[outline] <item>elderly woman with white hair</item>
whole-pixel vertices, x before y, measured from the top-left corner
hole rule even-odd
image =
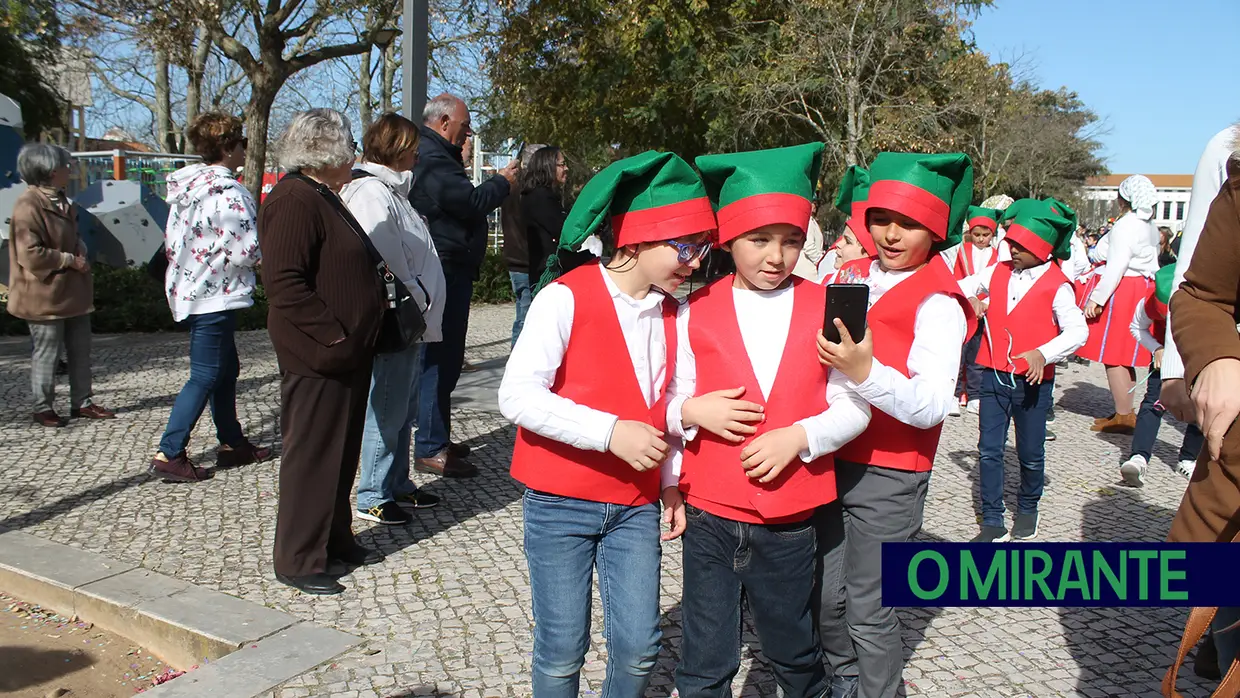
[[[1088,341],[1076,354],[1083,358],[1105,365],[1115,413],[1095,420],[1092,431],[1131,434],[1136,426],[1134,407],[1135,366],[1149,366],[1152,356],[1127,329],[1137,309],[1152,291],[1153,279],[1158,269],[1159,233],[1151,221],[1159,200],[1155,185],[1145,176],[1133,175],[1120,183],[1117,200],[1120,215],[1113,227],[1098,247],[1099,257],[1105,255],[1105,265],[1099,270],[1097,284],[1086,299],[1085,310],[1090,332]]]
[[[356,222],[337,194],[349,180],[356,149],[347,119],[332,109],[313,109],[296,115],[279,141],[277,158],[288,173],[268,194],[258,215],[258,234],[263,256],[261,273],[269,304],[268,331],[283,372],[281,390],[282,457],[274,559],[277,580],[309,594],[336,594],[345,589],[337,580],[351,566],[379,563],[384,555],[359,545],[352,534],[350,495],[360,456],[375,345],[385,307],[385,290]]]
[[[29,188],[17,198],[11,217],[9,249],[10,267],[8,313],[27,321],[32,341],[31,385],[34,399],[33,422],[48,427],[63,427],[68,422],[54,410],[55,373],[58,355],[63,342],[69,369],[71,418],[111,419],[114,413],[93,403],[90,358],[91,336],[90,315],[93,311],[93,282],[84,244],[79,237],[76,213],[63,191],[70,179],[72,157],[63,147],[35,142],[21,148],[17,158],[18,172]]]

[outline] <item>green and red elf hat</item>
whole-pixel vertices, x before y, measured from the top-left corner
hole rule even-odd
[[[1024,199],[1014,202],[1004,213],[1006,240],[1017,243],[1044,262],[1054,258],[1064,260],[1069,259],[1071,238],[1077,227],[1077,216],[1074,210],[1056,199],[1049,198],[1044,200]]]
[[[981,227],[989,229],[992,233],[997,232],[998,224],[1002,218],[1003,212],[995,209],[979,207],[980,206],[970,206],[968,210],[968,218],[966,227],[970,230],[975,227]]]
[[[717,210],[718,228],[717,244],[723,244],[763,226],[782,223],[795,226],[803,232],[807,229],[825,145],[820,142],[759,151],[701,156],[695,160],[708,193]]]
[[[915,220],[928,229],[936,241],[934,248],[939,251],[960,243],[962,228],[972,199],[973,181],[973,167],[968,155],[961,153],[927,154],[882,152],[877,155],[869,169],[871,182],[866,205],[867,209],[882,208],[892,210]]]
[[[877,256],[877,248],[866,225],[865,216],[866,203],[870,186],[870,174],[868,170],[858,165],[850,165],[841,179],[840,186],[835,202],[835,207],[847,216],[846,224],[852,231],[869,256]]]
[[[1167,317],[1169,300],[1175,289],[1173,285],[1176,264],[1172,263],[1161,267],[1154,277],[1155,285],[1152,301],[1160,313],[1160,317]]]
[[[603,248],[595,233],[610,218],[615,248],[643,243],[668,241],[681,237],[714,230],[716,225],[715,215],[703,184],[690,165],[674,153],[649,151],[614,162],[594,176],[583,188],[565,220],[557,249],[572,252],[588,249],[598,257]],[[558,254],[552,254],[546,271],[538,283],[538,290],[560,275]]]

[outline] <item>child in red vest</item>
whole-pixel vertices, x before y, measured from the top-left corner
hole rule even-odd
[[[836,499],[832,453],[864,430],[869,421],[869,407],[818,363],[814,339],[826,310],[823,287],[791,275],[805,238],[805,226],[824,146],[816,143],[774,150],[699,157],[696,163],[718,212],[718,242],[731,254],[737,271],[692,294],[678,315],[678,356],[668,415],[668,431],[686,439],[679,485],[685,499],[683,637],[675,684],[682,698],[727,695],[740,663],[741,598],[743,592],[753,613],[761,645],[784,695],[795,698],[823,696],[830,689],[813,621],[815,534],[811,519],[815,508]]]
[[[1165,409],[1159,401],[1161,390],[1161,366],[1167,326],[1167,305],[1172,294],[1175,264],[1161,267],[1154,277],[1155,289],[1144,304],[1137,306],[1129,331],[1153,356],[1146,385],[1146,393],[1138,413],[1129,459],[1122,464],[1120,469],[1123,480],[1132,487],[1144,487],[1147,468]],[[1191,477],[1204,440],[1202,432],[1196,424],[1190,422],[1186,427],[1175,472],[1187,479]]]
[[[849,338],[841,323],[842,343],[834,344],[818,334],[819,361],[846,375],[874,410],[869,428],[835,454],[838,501],[818,511],[821,603],[820,628],[822,646],[834,675],[835,695],[859,695],[865,698],[893,697],[902,680],[903,650],[899,621],[893,608],[883,606],[881,596],[881,542],[909,540],[921,527],[925,498],[942,425],[953,405],[962,346],[976,326],[975,317],[945,261],[933,250],[958,243],[972,193],[972,167],[968,155],[881,153],[870,166],[871,183],[865,217],[878,251],[876,260],[859,260],[842,268],[838,281],[864,283],[871,289],[866,338]]]
[[[1004,214],[1013,258],[960,281],[961,290],[968,295],[979,315],[986,314],[986,336],[978,355],[978,363],[987,369],[982,382],[979,424],[981,531],[971,542],[996,542],[1034,539],[1038,528],[1038,504],[1043,491],[1047,413],[1050,407],[1056,364],[1064,361],[1089,339],[1084,316],[1076,304],[1072,284],[1052,258],[1068,259],[1071,237],[1076,227],[1076,214],[1060,201],[1024,199],[1013,203]],[[1015,424],[1016,448],[1021,468],[1017,510],[1010,534],[1004,523],[1004,453],[1009,423]],[[978,298],[983,294],[990,295],[987,307]]]
[[[624,698],[643,697],[659,650],[660,497],[671,529],[662,539],[676,538],[684,529],[683,505],[677,487],[661,488],[660,466],[669,450],[664,435],[667,390],[676,351],[676,301],[669,295],[689,277],[707,251],[716,220],[702,184],[688,164],[673,154],[649,152],[609,165],[586,185],[566,220],[559,245],[567,253],[598,247],[594,232],[610,216],[617,251],[608,263],[587,263],[539,290],[528,311],[525,325],[509,359],[498,396],[501,413],[519,427],[510,474],[524,484],[524,532],[534,617],[533,693],[536,698],[577,697],[580,671],[589,646],[592,576],[597,569],[608,656],[604,694]]]
[[[954,276],[958,280],[971,276],[993,266],[999,262],[999,249],[991,244],[997,229],[1001,212],[993,209],[971,206],[969,210],[969,230],[966,241],[959,249],[954,267]],[[977,329],[965,345],[957,384],[956,393],[960,406],[966,407],[969,412],[975,414],[979,413],[982,375],[982,369],[977,363],[977,355],[981,344],[985,320],[979,319]],[[960,413],[960,409],[954,409],[951,414],[957,417]]]
[[[870,182],[868,170],[858,165],[851,165],[846,171],[841,181],[835,204],[838,210],[848,216],[844,231],[833,246],[835,253],[835,267],[831,270],[820,270],[820,277],[822,285],[828,285],[835,282],[839,270],[846,263],[865,257],[873,258],[878,251],[865,225],[864,210]]]

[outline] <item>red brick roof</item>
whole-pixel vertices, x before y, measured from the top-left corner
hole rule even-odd
[[[1193,174],[1152,174],[1146,176],[1159,188],[1192,188]],[[1087,186],[1117,187],[1125,179],[1132,175],[1126,174],[1112,174],[1104,176],[1089,178],[1086,183]]]

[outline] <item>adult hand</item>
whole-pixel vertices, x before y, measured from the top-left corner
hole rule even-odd
[[[1196,409],[1188,394],[1184,380],[1180,378],[1169,378],[1162,381],[1159,402],[1179,421],[1193,424],[1196,420]]]
[[[873,346],[872,331],[867,327],[865,335],[860,343],[855,343],[842,321],[837,317],[834,322],[841,336],[841,343],[833,343],[826,339],[820,329],[817,334],[818,352],[820,363],[838,370],[850,379],[859,384],[868,379],[873,363]]]
[[[665,434],[648,423],[631,420],[618,420],[614,426],[608,445],[608,451],[639,471],[646,471],[656,468],[668,454],[668,446],[662,438]]]
[[[1043,379],[1043,372],[1045,368],[1046,362],[1044,355],[1037,348],[1023,353],[1015,357],[1017,359],[1022,359],[1026,361],[1028,365],[1025,375],[1027,383],[1036,385],[1041,383]]]
[[[969,301],[975,314],[979,318],[983,318],[985,315],[989,305],[986,302],[982,301],[975,297],[970,297]]]
[[[676,486],[663,488],[661,495],[663,509],[662,522],[667,525],[669,530],[662,533],[660,537],[662,541],[670,541],[682,536],[687,526],[683,497]]]
[[[75,256],[70,266],[74,270],[84,273],[88,273],[91,267],[85,257],[79,256]]]
[[[1162,361],[1164,353],[1164,349],[1160,347],[1160,348],[1155,351],[1153,355],[1153,364],[1154,370],[1161,370]]]
[[[510,185],[514,187],[516,186],[521,167],[519,159],[514,158],[504,167],[499,170],[497,173],[507,179]]]
[[[1193,385],[1192,396],[1197,412],[1199,425],[1206,438],[1211,460],[1218,460],[1224,438],[1240,414],[1240,359],[1224,358],[1213,361],[1202,370]]]
[[[682,422],[687,426],[696,425],[733,443],[740,443],[748,436],[756,433],[758,427],[750,425],[762,422],[764,409],[761,405],[738,399],[746,392],[744,387],[716,391],[687,400],[682,407]]]
[[[758,437],[741,451],[742,466],[747,472],[747,476],[761,483],[768,483],[776,479],[790,463],[797,459],[801,452],[808,449],[808,437],[804,428],[798,424],[768,432]]]
[[[1087,319],[1091,319],[1095,318],[1101,314],[1103,307],[1092,301],[1088,301],[1085,311],[1085,315]]]

